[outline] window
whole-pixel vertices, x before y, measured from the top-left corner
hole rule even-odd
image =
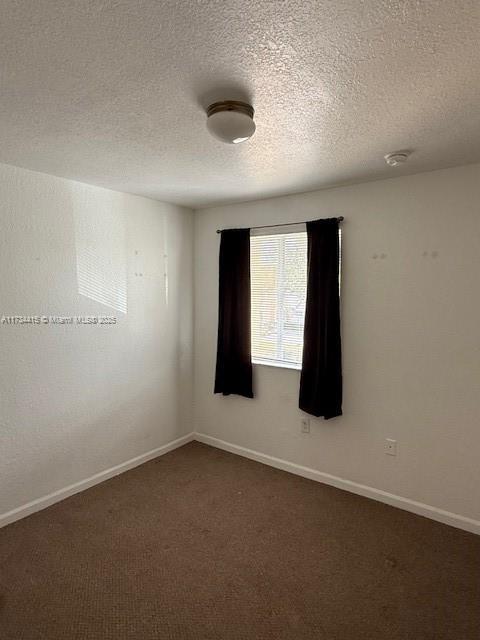
[[[307,278],[307,235],[305,231],[264,235],[252,235],[251,240],[251,316],[252,338],[252,362],[301,369]]]

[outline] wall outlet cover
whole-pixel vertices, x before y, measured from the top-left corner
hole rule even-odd
[[[393,439],[387,438],[385,442],[384,450],[386,455],[396,456],[397,454],[397,441]]]
[[[301,423],[301,429],[302,433],[310,433],[310,420],[307,418],[302,418]]]

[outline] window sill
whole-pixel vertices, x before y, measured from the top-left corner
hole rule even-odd
[[[252,359],[252,364],[278,368],[296,370],[301,371],[301,365],[299,364],[289,363],[280,361],[266,360],[256,359]]]

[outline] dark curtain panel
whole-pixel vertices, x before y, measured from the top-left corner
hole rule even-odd
[[[251,340],[251,314],[250,265],[250,229],[236,229],[222,231],[221,238],[219,264],[219,306],[216,372],[214,393],[233,394],[253,398],[252,383]]]
[[[339,285],[339,224],[337,218],[307,222],[308,250],[307,277],[307,291],[302,369],[300,385],[299,408],[313,416],[323,416],[327,419],[342,415],[342,382]]]

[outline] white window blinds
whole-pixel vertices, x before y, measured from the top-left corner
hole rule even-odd
[[[251,236],[251,310],[252,358],[254,362],[275,364],[300,368],[302,360],[304,320],[305,310],[307,273],[307,233],[299,232]]]

